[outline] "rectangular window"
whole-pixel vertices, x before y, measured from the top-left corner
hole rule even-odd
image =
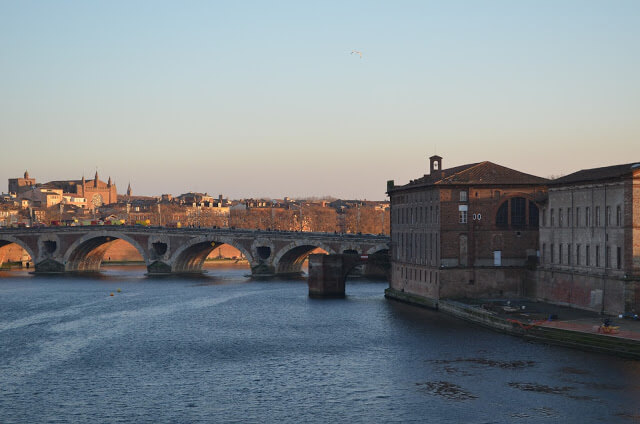
[[[572,244],[567,244],[567,264],[570,265],[572,264],[571,245]]]
[[[554,209],[551,209],[550,212],[550,225],[552,228],[555,224],[555,218]]]
[[[554,248],[554,244],[551,244],[550,247],[550,263],[555,263]]]
[[[585,226],[590,228],[591,224],[590,208],[586,207],[585,210]]]
[[[546,253],[546,245],[547,244],[543,243],[542,248],[542,263],[546,263],[547,262]]]
[[[468,198],[468,194],[467,191],[460,191],[460,202],[467,202]]]
[[[621,269],[622,262],[621,253],[621,248],[619,247],[617,247],[616,264],[617,269]]]
[[[562,227],[563,225],[563,212],[562,208],[559,208],[558,211],[558,221],[559,227]]]
[[[598,267],[600,266],[600,247],[601,246],[597,245],[595,247],[595,266]]]
[[[466,210],[464,211],[459,211],[459,222],[462,223],[467,223],[467,212]]]
[[[586,266],[590,266],[590,245],[586,245],[585,258],[585,262]]]
[[[576,263],[577,265],[581,265],[581,256],[580,258],[581,250],[581,246],[582,245],[578,244],[576,246]]]
[[[611,208],[610,206],[606,206],[606,224],[607,226],[611,226]]]
[[[572,208],[567,208],[567,226],[570,227],[572,226]]]
[[[468,207],[467,205],[459,205],[459,222],[462,223],[467,223],[467,219]]]
[[[576,209],[576,216],[575,223],[576,221],[576,226],[580,226],[580,217],[581,219],[580,213],[580,209],[578,206]]]
[[[561,244],[559,244],[559,264],[563,264],[563,245]]]
[[[616,226],[620,227],[621,225],[622,227],[622,219],[621,208],[622,207],[618,206],[616,208]]]
[[[542,214],[542,226],[545,227],[546,227],[547,223],[547,216],[546,218],[547,213],[546,208],[544,208]]]
[[[598,206],[596,206],[595,211],[595,226],[599,227],[600,225],[600,207]]]
[[[605,248],[605,267],[608,268],[610,267],[610,246],[606,245]]]
[[[429,253],[430,261],[433,261],[434,250],[433,243],[433,235],[431,232],[429,235]]]

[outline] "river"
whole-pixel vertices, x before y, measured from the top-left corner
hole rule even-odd
[[[411,423],[536,423],[540,422],[589,423],[640,422],[640,362],[535,343],[476,327],[436,312],[386,300],[383,296],[384,282],[361,280],[348,281],[346,299],[324,300],[308,298],[305,280],[252,281],[246,277],[247,268],[231,266],[210,267],[206,276],[197,278],[147,278],[140,266],[107,267],[101,276],[35,276],[23,271],[0,271],[0,423],[122,422],[127,423]]]

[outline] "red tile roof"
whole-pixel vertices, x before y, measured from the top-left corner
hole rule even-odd
[[[410,181],[406,186],[399,186],[395,188],[411,188],[415,186],[442,185],[541,185],[550,183],[548,179],[535,176],[511,169],[485,160],[484,162],[469,164],[438,171],[434,171],[434,175],[425,175],[424,177]]]

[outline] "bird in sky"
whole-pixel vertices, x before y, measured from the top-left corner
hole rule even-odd
[[[362,51],[352,50],[350,54],[352,55],[354,54],[358,54],[361,60],[362,58],[362,52],[360,52]]]

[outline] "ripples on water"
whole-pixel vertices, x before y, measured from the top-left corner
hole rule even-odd
[[[91,422],[179,423],[184,422],[346,422],[350,423],[429,422],[467,423],[602,422],[640,422],[640,362],[536,344],[471,326],[441,314],[385,300],[382,293],[387,283],[368,281],[348,281],[346,300],[309,300],[305,281],[249,281],[244,268],[230,267],[211,268],[207,277],[148,279],[140,267],[109,267],[102,276],[78,277],[40,277],[17,271],[0,273],[0,423]]]

